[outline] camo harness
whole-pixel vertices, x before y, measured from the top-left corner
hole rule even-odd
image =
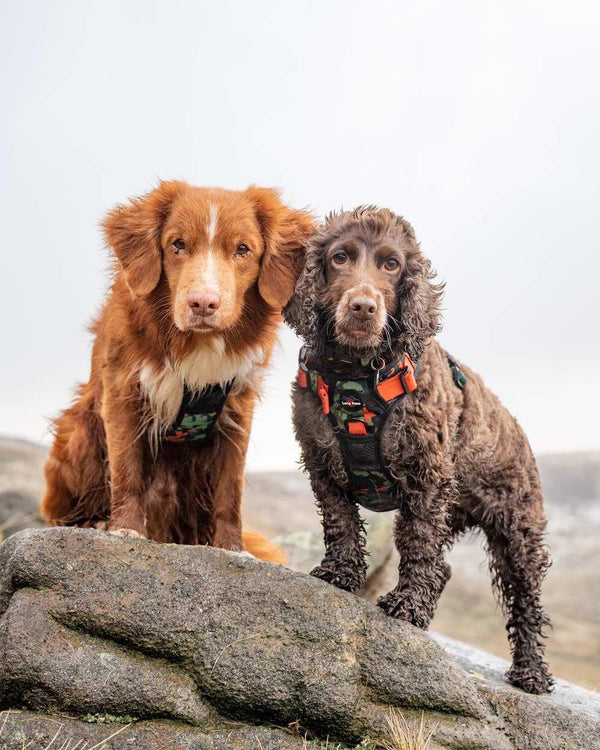
[[[222,411],[229,393],[233,384],[233,380],[223,386],[219,384],[211,385],[199,392],[192,391],[185,386],[182,402],[177,418],[168,430],[165,436],[166,441],[192,443],[196,445],[205,445],[211,441],[217,421]]]
[[[381,447],[381,438],[384,426],[398,402],[408,394],[417,389],[416,377],[418,370],[407,353],[388,364],[373,361],[371,374],[367,371],[357,377],[339,376],[333,372],[321,373],[307,366],[307,348],[301,347],[297,383],[301,388],[311,390],[319,397],[323,413],[328,417],[338,440],[349,479],[351,498],[367,509],[380,512],[398,508],[398,499],[393,493],[394,480],[386,466]],[[466,377],[455,360],[447,353],[448,360],[455,384],[462,389],[466,383]]]

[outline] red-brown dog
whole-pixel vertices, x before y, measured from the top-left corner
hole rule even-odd
[[[155,191],[111,211],[104,223],[105,236],[116,257],[114,282],[100,316],[91,328],[95,335],[90,380],[79,388],[76,401],[55,422],[55,440],[46,467],[47,489],[41,505],[43,517],[53,525],[93,526],[122,534],[167,542],[209,544],[231,550],[243,550],[240,510],[245,458],[254,405],[276,336],[281,310],[291,296],[303,262],[303,245],[313,225],[309,214],[284,207],[274,190],[252,187],[243,192],[197,187],[174,181],[161,183]],[[277,551],[255,535],[247,536],[247,549],[263,558],[278,559]]]

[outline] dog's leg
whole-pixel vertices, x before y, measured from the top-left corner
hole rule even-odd
[[[529,518],[521,511],[532,507],[531,498],[522,498],[517,507],[511,503],[511,510],[516,507],[515,511],[493,517],[483,525],[487,537],[492,579],[508,617],[507,628],[513,659],[507,678],[513,684],[530,693],[539,694],[552,690],[553,680],[543,656],[543,644],[544,630],[551,624],[540,603],[541,586],[549,561],[543,538],[545,522]],[[533,507],[541,507],[541,496],[538,504],[534,500]]]
[[[364,586],[366,575],[364,523],[359,514],[357,505],[349,499],[340,487],[325,476],[322,469],[311,473],[310,477],[315,499],[321,515],[324,534],[325,555],[320,565],[311,571],[311,575],[346,590],[353,591]]]
[[[138,420],[132,408],[133,401],[130,395],[115,390],[106,389],[103,412],[111,487],[110,516],[107,531],[124,536],[139,537],[146,537],[146,525],[143,504],[145,485],[143,466],[143,452],[142,441],[135,438],[139,431]]]
[[[240,456],[236,450],[229,446],[222,446],[229,455],[229,465],[225,464],[216,483],[214,495],[214,531],[213,546],[239,552],[243,551],[241,507],[243,492],[244,477],[243,473],[245,456]]]
[[[452,530],[450,522],[450,510],[454,484],[452,478],[438,478],[438,482],[433,481],[433,475],[424,471],[416,471],[413,466],[411,477],[421,477],[402,503],[395,520],[395,543],[400,556],[398,585],[389,593],[379,598],[378,604],[388,615],[411,622],[415,626],[425,629],[429,626],[440,596],[450,576],[450,568],[444,559],[445,552],[452,539]],[[431,482],[424,481],[428,476],[432,478]]]
[[[176,523],[176,519],[181,519],[187,507],[178,496],[178,485],[190,486],[191,482],[189,476],[183,472],[184,466],[176,461],[171,453],[166,458],[164,453],[157,456],[147,481],[147,485],[144,497],[144,506],[146,523],[147,537],[153,541],[171,543],[196,543],[197,539],[186,538]],[[181,526],[186,527],[190,526],[190,519],[186,516]],[[183,451],[183,446],[175,446],[179,451]]]
[[[254,391],[246,390],[232,399],[221,418],[221,428],[229,438],[220,441],[218,450],[214,455],[211,468],[211,474],[214,479],[213,505],[214,509],[213,521],[214,533],[211,542],[213,546],[236,552],[243,551],[241,507],[243,495],[245,461],[252,419],[255,395]]]

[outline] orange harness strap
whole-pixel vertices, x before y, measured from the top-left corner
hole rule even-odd
[[[349,434],[354,435],[366,435],[367,431],[365,423],[361,421],[347,421],[347,427]]]
[[[411,359],[405,352],[401,366],[406,372],[401,371],[386,380],[380,381],[377,385],[377,389],[379,393],[386,401],[390,401],[402,395],[416,390],[417,386],[415,375],[415,369]]]
[[[378,382],[376,387],[379,394],[385,401],[392,401],[400,396],[413,391],[417,389],[414,365],[408,354],[404,353],[402,360],[398,365],[399,371],[386,379]],[[329,387],[319,374],[317,380],[317,394],[321,402],[323,413],[327,415],[330,411],[329,396]],[[297,379],[298,385],[304,389],[309,387],[307,367],[302,361],[298,371]],[[349,422],[348,431],[352,434],[366,434],[361,430],[365,426],[358,427],[352,425],[361,424]],[[371,412],[364,412],[367,419],[375,415]]]
[[[322,409],[324,414],[327,415],[330,413],[329,396],[329,387],[324,381],[320,374],[317,378],[317,393],[321,401]]]

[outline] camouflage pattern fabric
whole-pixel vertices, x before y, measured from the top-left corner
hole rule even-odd
[[[415,373],[416,369],[406,354],[394,362],[387,364],[378,372],[351,379],[337,379],[332,376],[326,378],[306,366],[306,349],[302,347],[299,360],[299,383],[317,394],[338,438],[350,481],[350,495],[355,502],[374,511],[387,511],[398,507],[399,499],[394,492],[394,481],[385,467],[379,444],[381,429],[395,404],[406,395],[406,391],[416,389],[416,379],[409,387],[402,381],[405,393],[384,399],[378,391],[378,387],[398,375],[402,379],[407,371],[406,359]],[[462,390],[468,379],[454,358],[446,352],[455,384]]]
[[[396,398],[388,403],[377,393],[375,372],[362,377],[349,379],[329,379],[326,385],[329,410],[328,417],[337,435],[344,458],[350,481],[349,493],[354,501],[367,508],[376,511],[390,510],[398,507],[398,501],[392,492],[394,484],[383,464],[378,441],[379,429]],[[301,352],[300,369],[304,374],[307,387],[319,395],[324,381],[319,385],[320,377],[319,373],[305,366]],[[364,425],[364,434],[350,434],[348,427],[349,423]],[[386,369],[386,377],[390,377],[399,371],[393,365]]]
[[[397,499],[390,494],[394,484],[384,467],[378,444],[378,430],[385,412],[389,410],[389,405],[376,396],[374,377],[338,381],[329,386],[330,418],[340,442],[350,480],[353,499],[362,506],[375,511],[389,510],[397,507]],[[364,424],[365,434],[355,435],[348,433],[348,422]]]
[[[210,442],[219,417],[223,408],[232,384],[232,381],[224,387],[213,385],[199,393],[195,393],[185,388],[181,407],[178,416],[165,435],[166,441],[193,443],[197,445],[202,445]]]

